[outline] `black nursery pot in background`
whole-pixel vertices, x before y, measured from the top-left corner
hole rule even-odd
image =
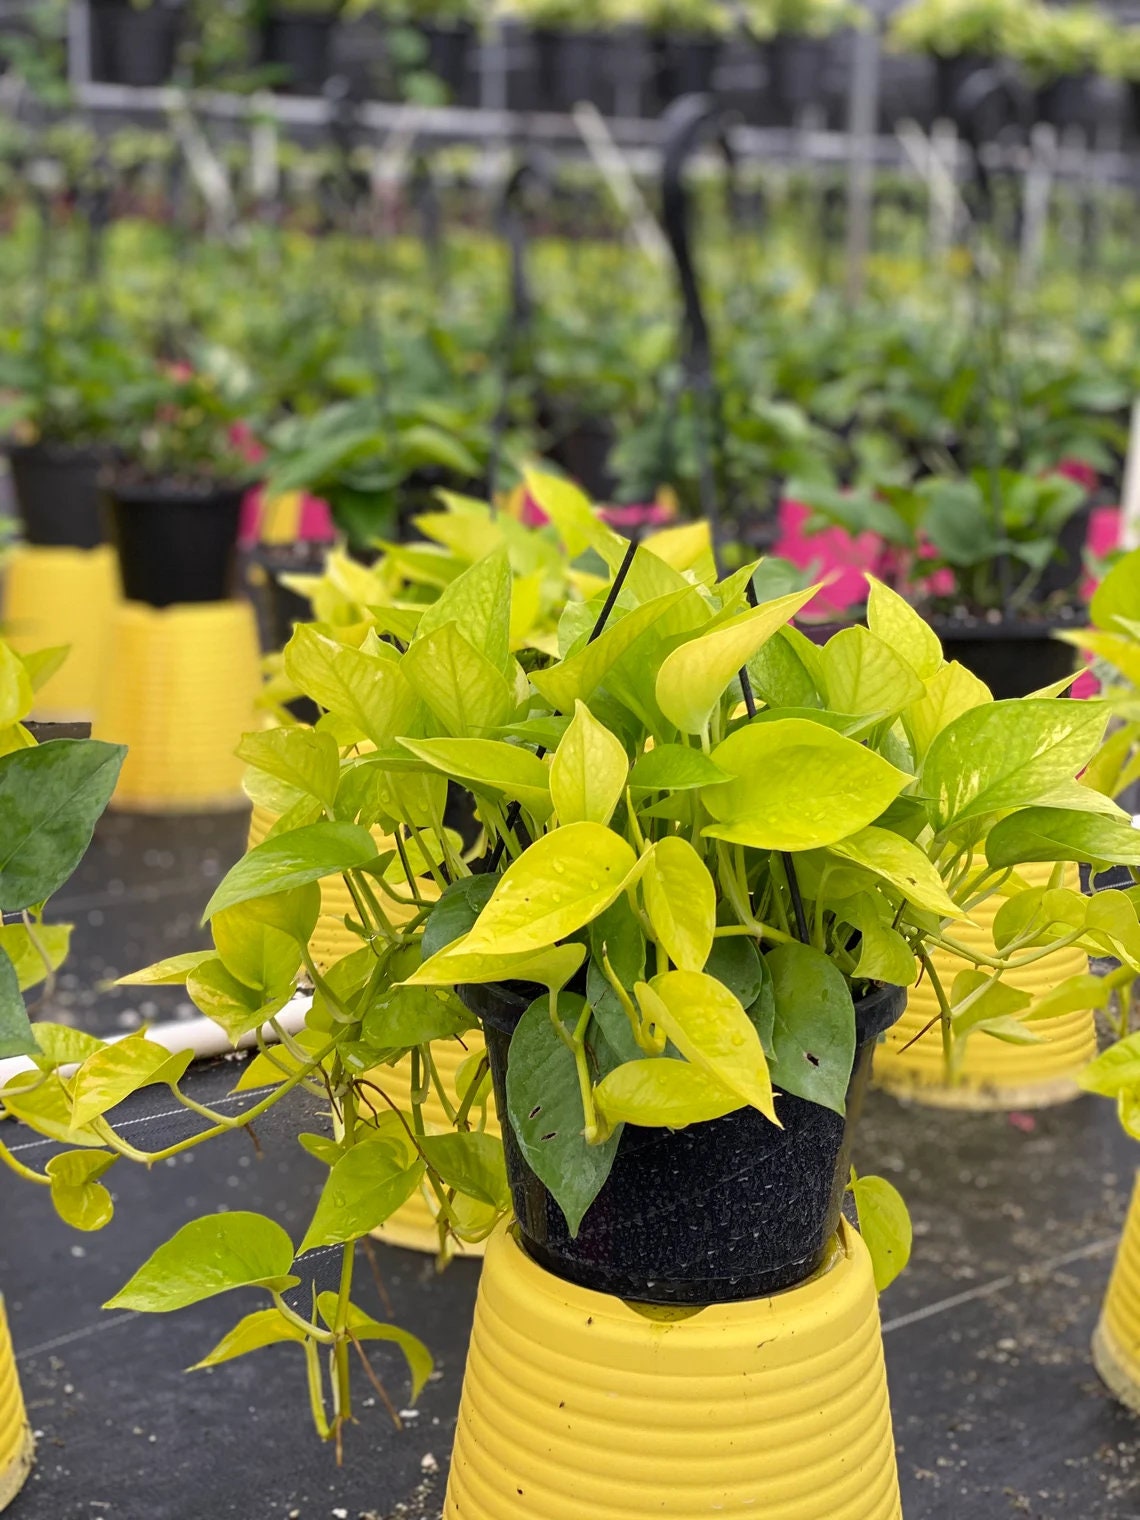
[[[1039,121],[1046,122],[1061,130],[1073,126],[1090,127],[1096,119],[1097,107],[1094,89],[1094,75],[1090,72],[1060,76],[1038,90],[1036,100],[1036,114]]]
[[[264,63],[278,67],[285,72],[286,78],[279,88],[286,92],[301,95],[320,95],[331,73],[331,52],[333,32],[338,20],[337,14],[322,10],[298,11],[271,12],[264,21],[262,40],[262,57]]]
[[[792,35],[773,38],[768,47],[769,93],[784,124],[792,124],[808,106],[825,103],[825,67],[827,56],[827,44],[822,39]]]
[[[183,14],[179,6],[156,0],[145,6],[137,6],[129,0],[94,0],[89,9],[91,71],[95,80],[139,87],[157,87],[168,83],[173,73]]]
[[[233,592],[236,574],[236,550],[240,513],[245,488],[224,486],[192,492],[153,482],[139,485],[112,485],[107,491],[125,598],[160,608],[180,603],[205,603],[226,600]]]
[[[102,504],[98,486],[99,459],[94,450],[39,443],[32,445],[9,445],[7,452],[25,540],[34,546],[94,548],[105,540]]]
[[[941,640],[946,661],[956,660],[985,682],[995,699],[1002,700],[1022,697],[1062,679],[1074,672],[1075,652],[1071,646],[1050,636],[1053,627],[1063,625],[1046,622],[1018,623],[1013,622],[991,623],[932,619],[932,625]]]
[[[537,989],[478,985],[461,987],[461,997],[482,1022],[503,1130],[506,1164],[520,1236],[530,1256],[556,1276],[594,1290],[642,1302],[712,1304],[768,1295],[802,1282],[821,1265],[837,1227],[849,1170],[853,1132],[869,1078],[875,1040],[901,1017],[906,1001],[905,989],[884,986],[856,1003],[856,1055],[847,1095],[846,1117],[786,1093],[776,1098],[782,1129],[751,1108],[676,1131],[625,1126],[611,1173],[572,1239],[560,1207],[525,1162],[508,1121],[505,1082],[511,1036]]]

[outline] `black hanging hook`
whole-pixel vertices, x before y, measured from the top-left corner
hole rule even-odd
[[[1026,117],[1026,98],[1024,90],[1004,67],[994,66],[980,69],[971,74],[958,89],[954,101],[955,116],[960,124],[962,138],[970,149],[979,222],[992,222],[994,211],[993,180],[985,160],[984,145],[995,140],[1010,128],[1020,128]]]
[[[527,241],[526,194],[533,188],[548,189],[548,177],[532,159],[526,158],[515,167],[504,186],[497,208],[495,222],[507,245],[510,263],[508,310],[500,340],[500,395],[492,426],[485,487],[488,500],[494,512],[503,439],[508,422],[511,386],[534,315],[534,302],[527,263]]]
[[[691,94],[676,100],[662,116],[665,136],[662,175],[662,224],[674,259],[683,306],[683,365],[685,381],[696,408],[700,508],[709,523],[714,559],[720,560],[721,522],[718,468],[723,451],[723,425],[714,378],[711,339],[692,253],[691,202],[684,178],[685,164],[705,136],[712,134],[729,164],[731,190],[735,160],[727,135],[727,115],[711,94]]]

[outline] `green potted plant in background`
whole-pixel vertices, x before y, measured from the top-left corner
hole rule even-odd
[[[288,92],[303,95],[319,95],[332,72],[331,52],[333,35],[344,10],[344,0],[259,0],[254,12],[260,23],[262,61],[282,77],[278,87]]]
[[[1057,7],[1033,3],[1015,17],[1011,24],[1008,47],[1037,91],[1036,106],[1038,118],[1060,128],[1072,125],[1090,126],[1095,118],[1095,104],[1091,92],[1094,78],[1113,51],[1119,29],[1108,14],[1092,4]]]
[[[866,23],[868,13],[854,0],[752,0],[746,12],[751,30],[759,37],[767,40],[768,88],[785,119],[794,122],[805,108],[816,103],[826,106],[825,75],[829,39],[840,32]]]
[[[913,0],[892,15],[888,34],[891,45],[901,51],[929,54],[935,61],[938,115],[953,119],[960,90],[970,76],[1009,54],[1011,31],[1020,22],[1037,13],[1031,0]]]
[[[233,592],[238,522],[242,498],[256,470],[235,440],[235,426],[249,417],[256,404],[252,377],[236,357],[212,346],[195,353],[193,364],[155,362],[122,404],[118,451],[102,472],[126,598],[156,607],[223,600]]]
[[[796,498],[807,501],[824,520],[840,523],[851,531],[878,533],[889,551],[891,575],[931,618],[949,654],[978,676],[998,699],[1019,696],[1073,676],[1075,660],[1068,646],[1053,635],[1079,620],[1080,562],[1070,564],[1067,583],[1043,596],[1040,591],[1066,522],[1077,512],[1085,498],[1085,486],[1062,475],[1035,475],[979,470],[966,477],[931,476],[912,484],[844,491],[798,482],[791,489]]]

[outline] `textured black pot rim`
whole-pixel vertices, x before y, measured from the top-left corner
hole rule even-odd
[[[1006,619],[991,621],[981,618],[964,618],[935,614],[927,620],[942,642],[959,641],[1005,641],[1010,642],[1053,641],[1053,634],[1058,631],[1077,629],[1084,626],[1078,611],[1074,609],[1072,617],[1053,616],[1041,619]]]
[[[29,459],[37,457],[50,464],[57,464],[63,466],[89,464],[93,466],[103,463],[107,451],[91,444],[72,443],[48,438],[41,438],[29,443],[6,439],[0,448],[11,459]]]
[[[207,509],[231,506],[235,499],[240,500],[249,488],[249,483],[219,482],[195,488],[176,485],[160,479],[136,483],[116,481],[113,475],[101,482],[111,501],[129,505],[151,506],[158,508],[168,505],[191,506]]]
[[[532,1002],[546,990],[539,984],[492,982],[460,984],[456,990],[467,1007],[481,1019],[486,1019],[503,1033],[510,1033]],[[853,996],[856,1024],[861,1044],[878,1038],[901,1017],[905,1004],[906,989],[883,983],[874,983],[870,991],[859,997]],[[497,1022],[484,1003],[491,1004],[498,1002],[509,1011]],[[527,987],[532,996],[516,991],[516,987]]]

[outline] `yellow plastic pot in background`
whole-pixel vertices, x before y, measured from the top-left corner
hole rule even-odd
[[[247,804],[241,787],[244,765],[234,754],[242,734],[255,726],[255,705],[261,685],[258,643],[252,607],[242,601],[185,604],[159,609],[135,602],[123,603],[114,614],[109,665],[94,728],[95,737],[129,745],[112,806],[121,810],[154,813],[202,812],[241,808]]]
[[[1140,1175],[1138,1175],[1102,1310],[1092,1341],[1093,1360],[1100,1377],[1116,1398],[1131,1409],[1140,1412]]]
[[[333,875],[321,881],[321,914],[309,947],[319,971],[360,949],[364,941],[344,924],[345,916],[359,916],[342,877]],[[439,1250],[437,1206],[427,1187],[413,1195],[375,1234],[376,1238],[403,1248],[435,1253]],[[463,1044],[450,1039],[433,1044],[433,1057],[453,1109],[459,1105],[456,1083],[461,1065],[472,1055],[482,1053],[484,1045],[481,1033],[475,1029],[463,1035]],[[382,1068],[369,1075],[393,1100],[405,1107],[410,1103],[411,1061],[408,1057],[395,1066]],[[265,807],[255,804],[251,816],[248,843],[250,849],[264,841],[277,816]],[[438,1132],[451,1128],[447,1113],[433,1088],[424,1105],[424,1117],[429,1129]],[[457,1256],[482,1256],[484,1245],[458,1245],[453,1242],[451,1248]],[[488,1104],[487,1130],[496,1136],[501,1133],[492,1098]],[[372,831],[379,852],[391,847],[391,838],[376,828]],[[421,891],[430,896],[436,891],[432,882],[422,882]],[[388,903],[394,921],[398,921],[401,910],[398,904]]]
[[[830,1261],[806,1283],[776,1296],[701,1309],[638,1305],[563,1282],[531,1261],[505,1225],[490,1240],[479,1289],[443,1520],[702,1520],[719,1515],[767,1520],[902,1520],[876,1292],[869,1255],[857,1233],[844,1221]]]
[[[22,654],[67,644],[71,652],[63,665],[37,694],[32,716],[42,721],[90,720],[94,715],[107,668],[113,618],[119,595],[117,559],[111,545],[88,548],[23,546],[15,547],[4,561],[3,633],[13,648]]]
[[[23,1487],[33,1463],[34,1443],[21,1392],[2,1298],[0,1298],[0,1512],[7,1507]]]
[[[956,1082],[946,1080],[938,1005],[928,978],[910,990],[906,1012],[875,1049],[874,1081],[897,1097],[933,1106],[981,1110],[1046,1107],[1078,1096],[1077,1074],[1098,1052],[1094,1014],[1088,1009],[1028,1024],[1042,1043],[1018,1046],[981,1033],[968,1037]],[[1075,947],[1068,947],[1002,979],[1037,998],[1068,977],[1088,971],[1087,956]],[[954,938],[990,955],[995,953],[992,935],[993,920],[1005,899],[994,896],[972,911],[973,923],[954,924]],[[937,950],[931,957],[946,991],[968,962]],[[1046,863],[1019,867],[1019,875],[1033,886],[1047,886],[1052,868]],[[1064,885],[1076,890],[1080,883],[1074,866]]]

